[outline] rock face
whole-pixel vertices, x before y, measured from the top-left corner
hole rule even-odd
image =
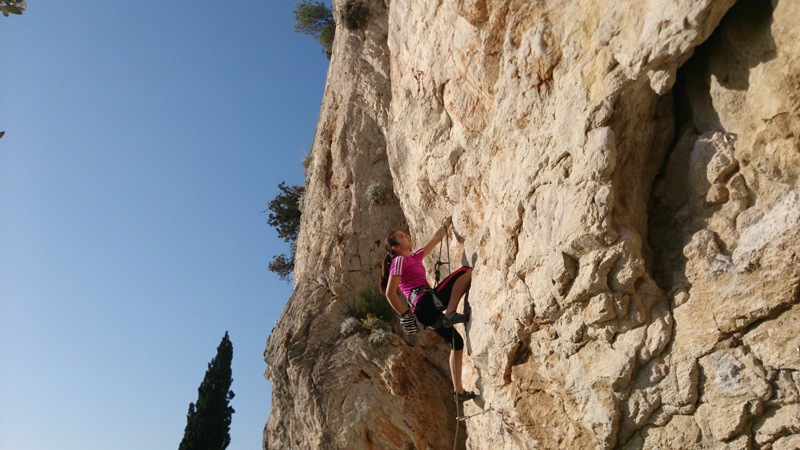
[[[309,159],[302,225],[297,247],[294,293],[268,341],[265,357],[273,390],[272,410],[264,434],[264,448],[364,448],[387,449],[498,448],[733,448],[793,449],[800,445],[800,3],[788,0],[644,0],[640,2],[497,0],[340,0],[334,4],[338,27],[318,128]],[[427,330],[413,348],[397,332],[387,346],[372,345],[365,334],[340,335],[344,309],[360,290],[377,284],[383,252],[381,241],[390,229],[403,228],[423,242],[452,213],[458,239],[451,242],[452,265],[463,259],[475,267],[470,298],[472,320],[466,327],[465,386],[478,388],[481,397],[465,405],[466,421],[457,423],[447,364],[447,346]],[[353,11],[369,12],[355,21]]]

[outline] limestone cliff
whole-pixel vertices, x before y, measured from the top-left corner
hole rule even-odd
[[[476,449],[577,448],[800,448],[800,8],[796,0],[644,0],[635,2],[515,0],[340,0],[333,5],[339,25],[307,173],[302,226],[298,241],[294,292],[269,339],[265,356],[273,389],[272,411],[265,430],[265,448],[445,449],[457,446]],[[465,385],[479,389],[481,398],[467,404],[458,433],[444,345],[428,330],[413,348],[397,333],[388,346],[372,346],[364,333],[342,336],[343,307],[363,288],[377,283],[384,234],[398,227],[423,240],[450,213],[460,240],[451,242],[452,266],[462,258],[475,267],[471,294],[472,318],[466,329]],[[362,21],[347,20],[360,3],[368,13]]]

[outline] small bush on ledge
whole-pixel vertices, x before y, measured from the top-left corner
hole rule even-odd
[[[370,314],[366,318],[362,320],[362,323],[365,328],[369,330],[376,330],[381,329],[386,330],[390,327],[386,320],[376,317]]]
[[[351,317],[347,317],[342,323],[340,327],[340,333],[343,337],[347,337],[358,332],[362,327],[361,323],[358,318]]]
[[[370,13],[369,8],[360,0],[349,0],[344,6],[342,11],[343,25],[350,31],[354,31],[362,28],[368,21]]]
[[[370,343],[376,346],[384,346],[390,343],[393,339],[392,333],[389,332],[383,329],[374,329],[370,334],[369,339]]]
[[[373,289],[366,288],[358,291],[355,301],[349,302],[345,302],[342,311],[345,316],[355,318],[361,320],[367,319],[368,316],[373,316],[378,319],[388,322],[394,318],[395,313],[384,296]]]
[[[350,303],[345,302],[342,311],[346,317],[340,326],[340,333],[344,338],[365,330],[370,333],[368,339],[371,344],[378,346],[386,345],[392,341],[390,321],[394,319],[395,313],[385,298],[373,289],[362,289],[358,293],[354,301]]]
[[[384,205],[390,201],[394,195],[392,187],[377,183],[374,183],[367,188],[366,193],[367,198],[371,203],[379,205]]]

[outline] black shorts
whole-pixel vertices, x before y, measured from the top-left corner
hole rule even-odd
[[[453,328],[446,328],[440,325],[444,314],[436,308],[430,291],[427,291],[418,298],[413,311],[419,322],[428,327],[435,328],[436,333],[440,335],[455,350],[461,350],[464,346],[464,342],[462,336]],[[449,300],[455,281],[471,269],[468,267],[461,267],[446,277],[435,289],[436,295],[446,305]]]

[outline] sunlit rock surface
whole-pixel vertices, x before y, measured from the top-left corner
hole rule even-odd
[[[640,2],[495,0],[392,1],[363,0],[370,13],[362,27],[344,27],[345,0],[334,5],[339,24],[315,139],[308,161],[302,227],[297,246],[294,292],[269,338],[265,356],[273,389],[272,411],[264,433],[265,449],[356,448],[395,449],[492,448],[670,448],[791,449],[800,446],[800,12],[800,3],[788,0],[653,0]],[[421,243],[451,213],[459,239],[450,240],[451,269],[464,260],[475,267],[470,298],[472,318],[466,329],[465,384],[482,395],[459,413],[473,416],[457,425],[444,344],[429,330],[411,348],[399,333],[383,348],[369,343],[366,334],[340,335],[344,307],[360,290],[377,284],[383,252],[381,241],[389,229],[406,229]]]

